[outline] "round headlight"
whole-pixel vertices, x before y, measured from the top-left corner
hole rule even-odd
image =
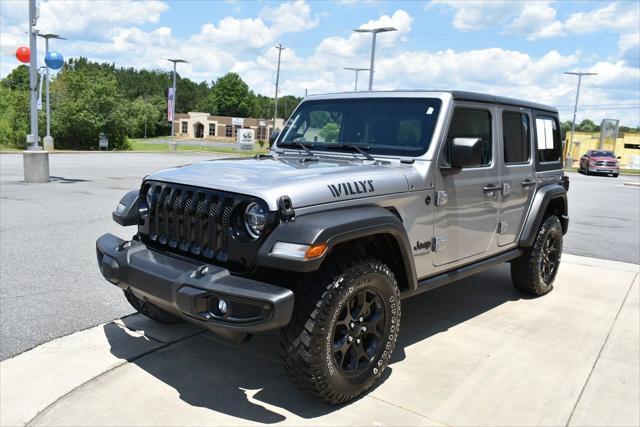
[[[245,209],[244,213],[244,217],[245,227],[248,233],[252,238],[257,239],[260,235],[264,228],[266,223],[266,214],[263,208],[258,203],[252,202]]]

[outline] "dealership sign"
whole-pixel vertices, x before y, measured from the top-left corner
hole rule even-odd
[[[254,150],[255,137],[253,129],[238,129],[237,133],[236,150]]]

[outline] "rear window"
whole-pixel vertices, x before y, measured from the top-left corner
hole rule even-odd
[[[502,117],[504,154],[505,158],[505,163],[526,163],[530,157],[530,147],[529,143],[530,139],[529,120],[528,115],[517,112],[503,112]]]
[[[536,119],[536,144],[539,162],[559,162],[561,157],[561,143],[559,127],[555,118],[538,116]]]

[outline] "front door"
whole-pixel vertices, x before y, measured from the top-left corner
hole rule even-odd
[[[485,254],[492,243],[497,226],[499,209],[499,168],[496,153],[497,144],[495,118],[495,107],[473,103],[456,103],[450,123],[445,143],[441,151],[436,174],[436,196],[435,251],[433,261],[435,266],[445,265],[466,258]],[[482,138],[483,154],[481,162],[475,166],[458,169],[448,168],[448,147],[452,140],[457,137]]]
[[[203,138],[204,136],[204,125],[200,123],[196,123],[195,126],[195,138]]]
[[[532,152],[533,143],[532,142],[533,134],[531,126],[532,121],[530,112],[524,109],[505,108],[499,108],[501,151],[504,159],[501,163],[502,185],[502,199],[500,209],[500,216],[498,228],[498,245],[503,246],[515,242],[524,221],[531,198],[535,191],[535,177]]]

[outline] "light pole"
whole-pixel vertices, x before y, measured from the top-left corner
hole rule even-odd
[[[275,105],[274,112],[273,131],[275,131],[276,127],[276,123],[278,107],[278,98],[279,76],[280,70],[281,56],[282,50],[286,49],[280,44],[276,46],[275,46],[278,51],[278,55],[277,70],[275,88]]]
[[[355,71],[355,87],[354,92],[357,92],[358,90],[358,75],[360,71],[366,71],[370,69],[368,68],[358,68],[348,67],[344,67],[345,70]]]
[[[45,67],[46,89],[46,135],[43,142],[44,149],[54,149],[53,140],[50,133],[50,109],[49,70],[49,66]],[[47,33],[49,34],[36,34],[40,37],[45,38],[45,58],[49,51],[49,39],[58,39],[63,40],[67,39],[56,34]]]
[[[354,29],[353,32],[368,33],[372,33],[372,41],[371,56],[369,72],[369,85],[368,90],[371,91],[372,89],[374,71],[374,67],[375,49],[377,34],[384,32],[397,31],[397,29],[393,27],[377,27],[379,28],[367,29]]]
[[[564,72],[564,74],[570,75],[574,75],[578,76],[578,82],[576,95],[574,107],[572,124],[571,131],[570,141],[568,146],[567,155],[568,158],[571,158],[571,151],[573,144],[575,126],[577,109],[580,91],[581,82],[582,76],[597,75],[597,73],[583,72]]]
[[[49,169],[48,152],[40,149],[38,143],[39,137],[37,100],[38,102],[37,79],[38,70],[37,59],[37,36],[38,30],[35,29],[38,17],[38,12],[36,4],[36,0],[29,0],[29,28],[30,50],[30,65],[29,69],[30,91],[30,117],[31,133],[27,137],[27,150],[23,152],[23,169],[25,182],[30,183],[44,183],[49,182]]]
[[[188,63],[188,61],[181,59],[167,59],[168,61],[173,63],[173,81],[172,92],[168,98],[171,103],[170,108],[171,133],[172,138],[172,142],[170,142],[170,146],[171,150],[176,150],[175,133],[175,117],[176,93],[176,63]]]

